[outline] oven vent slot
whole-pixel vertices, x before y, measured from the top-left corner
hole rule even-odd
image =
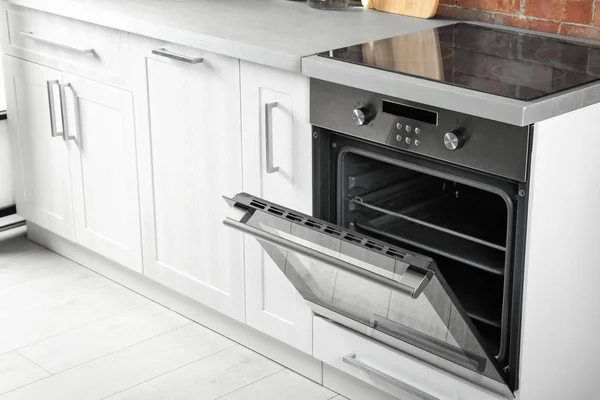
[[[251,206],[261,209],[263,209],[263,210],[267,208],[267,204],[260,202],[256,200],[252,200],[250,203]]]

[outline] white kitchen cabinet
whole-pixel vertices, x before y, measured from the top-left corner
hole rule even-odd
[[[51,129],[48,88],[47,83],[61,80],[62,75],[60,71],[7,56],[3,57],[7,99],[7,111],[10,116],[8,120],[11,136],[15,170],[16,202],[19,214],[26,219],[46,229],[71,240],[75,239],[68,145],[61,135],[53,136]],[[55,119],[60,126],[60,105],[58,100],[55,105]],[[53,92],[58,94],[58,85],[53,85]]]
[[[69,141],[69,149],[73,194],[75,233],[77,243],[137,271],[142,273],[142,265],[135,134],[132,93],[72,75],[64,73],[62,79],[64,90],[68,131],[75,138]],[[77,107],[74,106],[75,95],[77,100]]]
[[[242,98],[242,123],[244,178],[243,188],[245,192],[308,214],[312,214],[312,156],[311,129],[308,118],[308,78],[300,75],[242,61],[241,66]],[[247,324],[307,353],[312,353],[312,312],[296,290],[254,238],[247,236],[245,240],[246,292],[246,316]]]
[[[15,157],[18,213],[26,219],[50,231],[80,244],[108,258],[141,272],[141,253],[133,104],[131,93],[9,56],[4,56],[7,84],[9,121]],[[51,129],[51,112],[54,116],[55,128]],[[54,101],[50,108],[49,90]],[[46,82],[54,82],[49,89]],[[59,98],[62,90],[64,103]]]
[[[244,247],[242,234],[226,228],[222,222],[230,208],[221,196],[235,194],[242,189],[242,167],[240,111],[239,61],[228,57],[136,37],[136,67],[139,71],[136,93],[139,99],[137,109],[143,134],[139,137],[141,181],[141,195],[145,275],[175,290],[240,321],[244,321]],[[178,55],[191,58],[188,62],[152,54],[152,50],[161,48]]]

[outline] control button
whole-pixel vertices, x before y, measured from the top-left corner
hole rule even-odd
[[[410,145],[411,141],[411,138],[407,137],[406,139],[405,137],[405,143],[409,145]]]
[[[419,145],[420,147],[421,142],[420,144],[420,140],[416,139],[415,141],[414,139],[414,145],[418,147]]]
[[[401,135],[397,135],[396,138],[396,139],[398,142],[402,142],[403,139]]]
[[[401,123],[397,123],[396,126],[397,129],[400,130],[401,130],[403,126],[402,125]]]
[[[444,135],[444,144],[447,149],[453,151],[462,148],[465,142],[465,138],[463,134],[459,130],[455,129],[448,132]]]
[[[405,128],[406,132],[411,132],[411,127],[407,125]]]
[[[420,127],[419,129],[418,127],[414,129],[414,133],[418,135],[419,133],[420,135]]]
[[[361,106],[363,107],[358,107],[354,109],[352,113],[352,117],[354,124],[358,126],[362,126],[367,124],[375,117],[375,113],[367,106]]]

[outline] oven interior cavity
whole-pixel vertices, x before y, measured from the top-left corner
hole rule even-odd
[[[482,338],[489,353],[494,355],[502,363],[506,361],[510,276],[509,272],[512,235],[511,223],[512,205],[502,196],[476,184],[472,185],[458,182],[383,161],[375,157],[348,151],[341,155],[338,180],[339,198],[337,217],[339,225],[391,244],[432,258],[436,263],[440,272]]]

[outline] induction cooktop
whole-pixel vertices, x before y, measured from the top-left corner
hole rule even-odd
[[[527,101],[600,80],[600,47],[528,33],[492,28],[466,23],[457,23],[441,27],[324,52],[320,56],[427,79],[501,96]]]

